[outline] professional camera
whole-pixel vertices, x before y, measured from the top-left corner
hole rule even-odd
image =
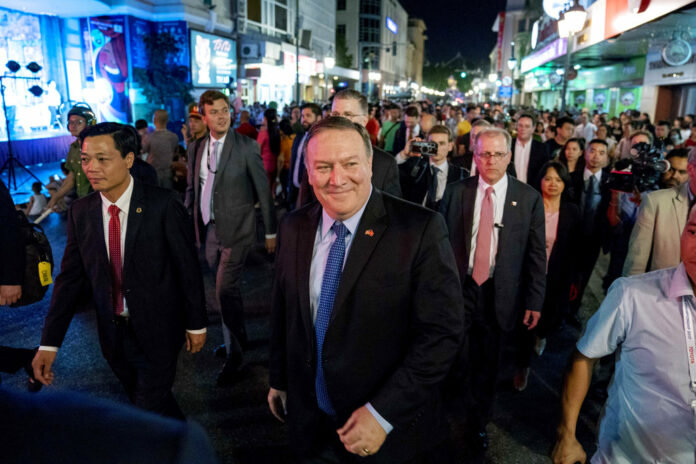
[[[419,153],[423,156],[437,156],[438,146],[436,142],[415,141],[411,143],[411,153]]]
[[[634,145],[630,151],[630,158],[619,160],[616,164],[609,177],[608,183],[609,189],[627,192],[653,190],[655,186],[661,178],[662,174],[670,169],[670,162],[662,158],[660,149],[652,147],[649,143],[642,142]]]

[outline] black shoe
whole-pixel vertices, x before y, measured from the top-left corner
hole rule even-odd
[[[242,377],[242,360],[241,355],[231,355],[227,360],[222,370],[219,374],[216,381],[218,386],[231,386],[238,382]]]
[[[221,358],[223,359],[227,357],[226,346],[223,344],[219,346],[214,350],[214,356],[217,358]]]

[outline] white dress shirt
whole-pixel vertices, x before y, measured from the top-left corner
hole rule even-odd
[[[490,277],[493,273],[496,261],[496,255],[499,238],[499,226],[503,226],[502,222],[506,195],[508,184],[507,173],[493,186],[494,190],[492,197],[494,210],[494,221],[493,236],[491,241],[490,260]],[[468,273],[470,274],[473,272],[475,252],[481,212],[482,202],[489,185],[479,176],[478,184],[474,208],[471,244]]]
[[[532,141],[531,139],[524,145],[518,137],[514,149],[514,164],[518,180],[525,183],[528,183],[527,174],[530,156]]]
[[[208,168],[210,152],[212,145],[215,141],[219,141],[218,149],[216,156],[216,165],[212,168],[216,171],[219,164],[220,158],[227,134],[223,135],[220,139],[215,139],[212,133],[210,133],[208,139],[205,144],[203,153],[205,154],[201,157],[199,173],[200,187],[199,193],[201,192],[200,196],[202,201],[202,193],[205,189],[205,185],[209,177],[209,172]],[[200,208],[210,208],[210,219],[214,220],[213,203],[213,195],[211,195],[211,200],[210,205],[205,206],[201,203]],[[214,181],[214,175],[213,177],[213,183]]]
[[[437,188],[436,197],[433,201],[440,201],[444,195],[445,190],[447,185],[448,171],[448,163],[445,159],[440,165],[436,165],[431,161],[428,168],[432,170],[434,168],[438,169],[437,180]],[[428,196],[427,192],[422,201],[422,205],[425,206],[428,200]]]
[[[596,173],[592,173],[586,166],[583,172],[583,179],[585,186],[585,190],[586,188],[586,184],[590,177],[594,175],[596,178],[598,185],[602,185],[600,183],[602,175],[602,169],[599,169]]]

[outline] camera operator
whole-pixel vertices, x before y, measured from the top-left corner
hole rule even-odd
[[[686,169],[688,176],[688,181],[678,186],[655,191],[643,196],[628,246],[628,253],[623,269],[623,275],[628,276],[665,268],[675,266],[679,263],[679,238],[684,228],[688,213],[695,200],[696,174],[696,150],[692,149],[689,153]]]
[[[401,184],[404,199],[427,207],[436,211],[439,210],[439,204],[445,192],[446,186],[454,182],[469,176],[469,171],[461,167],[448,163],[448,156],[452,151],[454,145],[452,132],[446,125],[435,125],[430,131],[427,137],[427,141],[432,143],[425,149],[417,148],[426,146],[411,143],[411,151],[407,160],[399,165]]]

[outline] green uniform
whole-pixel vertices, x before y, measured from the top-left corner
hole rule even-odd
[[[75,180],[75,187],[78,198],[81,198],[92,192],[92,187],[81,166],[81,148],[78,139],[71,144],[66,161],[66,168],[73,173]]]
[[[392,127],[400,124],[400,121],[395,122],[389,121],[384,121],[382,127],[381,132],[384,138],[384,150],[388,152],[392,152],[395,137],[398,127]]]

